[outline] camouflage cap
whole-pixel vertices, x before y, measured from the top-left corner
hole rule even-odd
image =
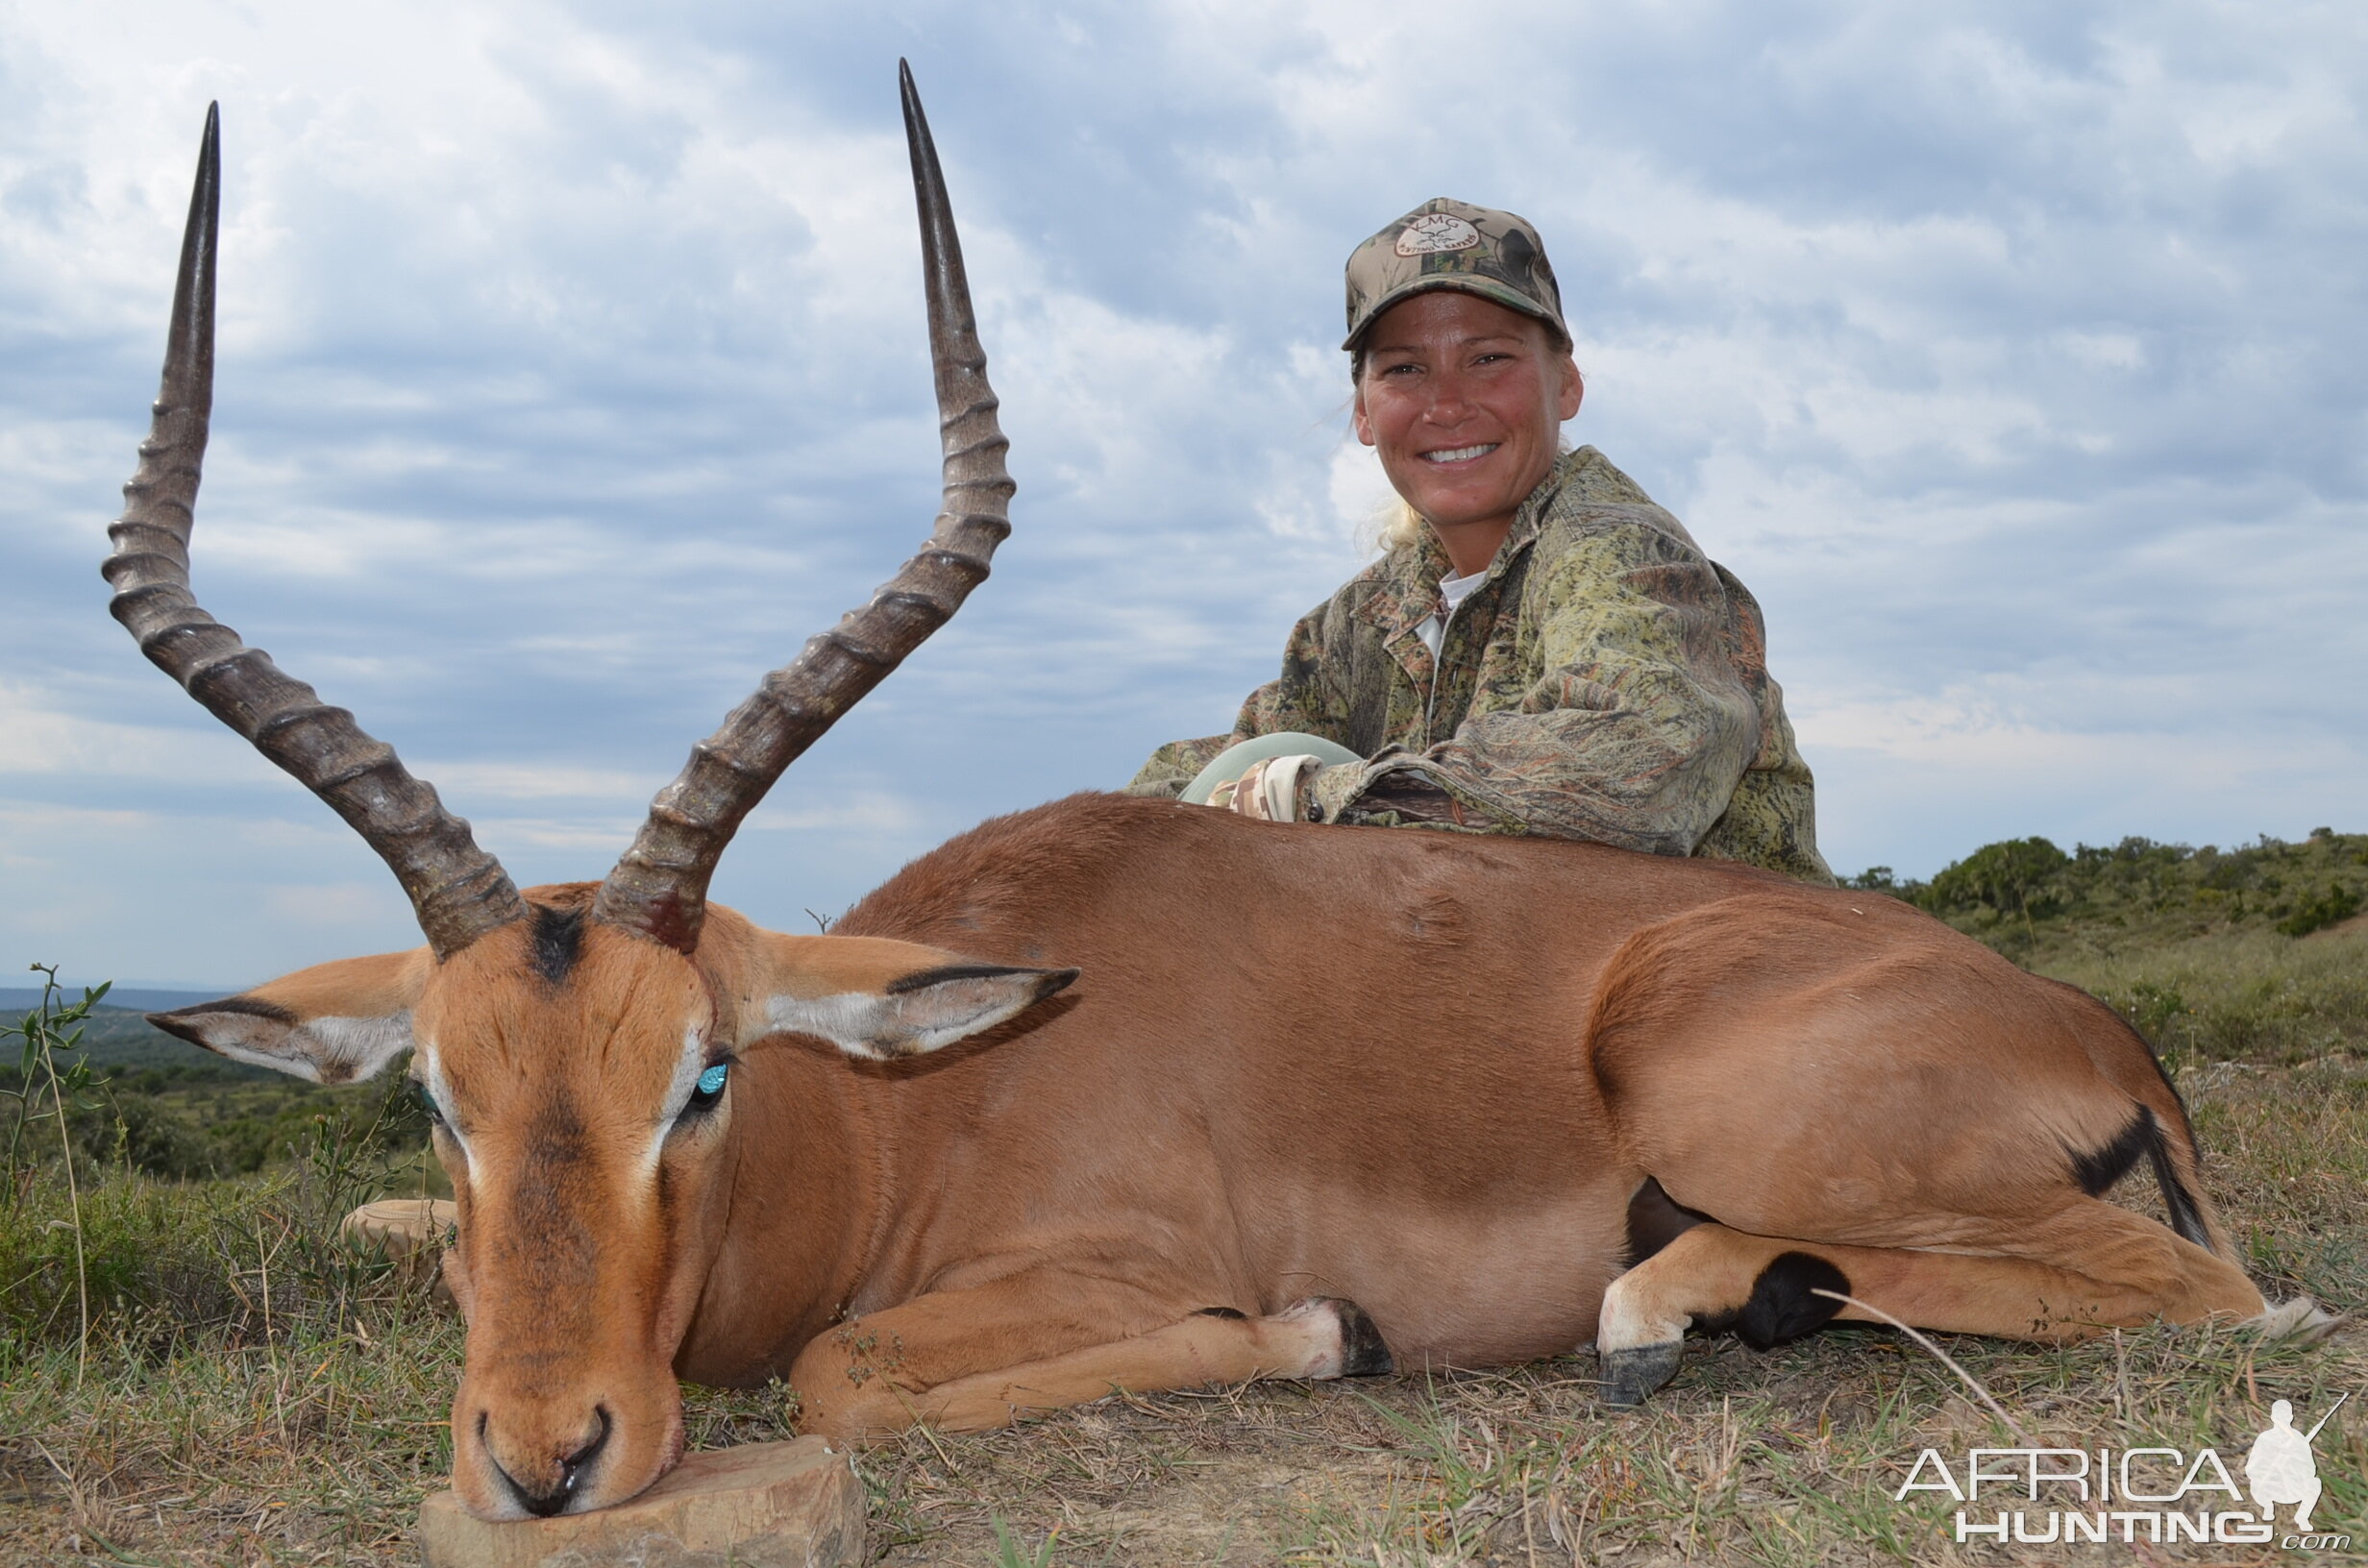
[[[1566,347],[1572,340],[1563,318],[1557,283],[1535,229],[1518,215],[1443,198],[1429,200],[1376,233],[1352,252],[1345,268],[1347,335],[1341,347],[1353,352],[1366,330],[1386,308],[1415,294],[1444,289],[1470,293],[1547,323]]]

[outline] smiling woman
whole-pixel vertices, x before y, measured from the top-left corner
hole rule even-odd
[[[1355,427],[1419,526],[1294,628],[1280,676],[1249,697],[1231,734],[1162,747],[1129,785],[1130,793],[1221,805],[1260,819],[1404,825],[1581,839],[1660,853],[1739,860],[1807,880],[1832,880],[1815,845],[1813,784],[1766,666],[1762,614],[1743,584],[1703,553],[1683,527],[1592,448],[1560,451],[1559,427],[1578,413],[1585,393],[1552,271],[1535,231],[1517,215],[1435,198],[1360,245],[1346,265]]]

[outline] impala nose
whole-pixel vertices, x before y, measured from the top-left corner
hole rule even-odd
[[[489,1412],[481,1411],[478,1421],[478,1434],[488,1463],[512,1500],[533,1517],[551,1517],[564,1511],[586,1481],[611,1433],[613,1422],[606,1406],[596,1407],[597,1428],[589,1439],[551,1463],[536,1464],[523,1478],[503,1462],[490,1429]],[[526,1463],[513,1458],[523,1471],[528,1469]]]

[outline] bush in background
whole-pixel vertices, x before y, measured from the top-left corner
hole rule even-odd
[[[2368,835],[2344,835],[2320,827],[2300,845],[2263,836],[2254,844],[2226,851],[2129,837],[2110,846],[2080,845],[2068,855],[2043,837],[1987,844],[1926,881],[1896,882],[1887,868],[1873,868],[1850,885],[1889,892],[1986,940],[2001,925],[2019,924],[2032,942],[2041,939],[2040,924],[2053,920],[2061,931],[2124,931],[2152,940],[2175,939],[2249,926],[2262,926],[2295,939],[2358,914],[2368,894]]]
[[[1899,880],[1888,868],[1870,868],[1846,885],[1908,900],[2035,971],[2081,986],[2110,1003],[2165,1053],[2216,1061],[2247,1059],[2294,1063],[2333,1055],[2368,1055],[2368,933],[2337,929],[2368,906],[2368,835],[2345,835],[2322,826],[2298,845],[2267,837],[2228,851],[2131,838],[2109,846],[2079,845],[2068,854],[2042,837],[2006,841],[1983,846],[1926,881]]]

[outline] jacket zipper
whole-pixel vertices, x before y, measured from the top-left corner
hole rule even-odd
[[[1438,687],[1443,673],[1444,653],[1455,617],[1460,611],[1462,603],[1478,591],[1476,587],[1454,605],[1444,605],[1443,594],[1441,600],[1447,612],[1442,620],[1439,649],[1434,656],[1434,667],[1426,697],[1423,743],[1426,749],[1432,743]]]

